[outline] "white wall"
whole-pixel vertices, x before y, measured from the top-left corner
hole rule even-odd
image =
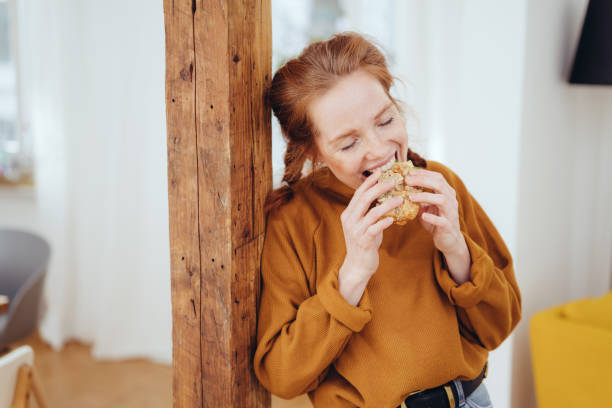
[[[610,263],[612,223],[609,210],[612,206],[610,190],[608,159],[612,153],[612,88],[569,85],[567,79],[586,6],[586,0],[542,0],[528,3],[527,40],[525,46],[525,72],[520,159],[520,185],[519,189],[517,251],[516,257],[519,282],[523,295],[523,320],[515,333],[512,400],[512,407],[536,407],[529,346],[528,326],[531,316],[538,311],[579,297],[600,295],[610,289]]]

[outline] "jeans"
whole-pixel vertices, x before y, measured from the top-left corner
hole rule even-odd
[[[456,402],[459,408],[493,408],[489,395],[484,382],[481,383],[466,399],[464,395],[462,386],[460,380],[454,380],[455,385],[457,390],[459,394],[459,401]]]

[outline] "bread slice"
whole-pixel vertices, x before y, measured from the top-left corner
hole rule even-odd
[[[405,178],[410,170],[415,167],[410,159],[409,161],[395,162],[390,169],[383,172],[377,183],[383,183],[388,180],[393,180],[395,184],[394,188],[380,196],[377,200],[377,205],[381,204],[387,200],[395,196],[403,196],[404,200],[402,204],[386,213],[383,217],[392,217],[395,224],[404,225],[409,221],[414,219],[417,215],[419,211],[419,205],[409,200],[409,195],[417,192],[424,191],[420,188],[410,186],[405,183]]]

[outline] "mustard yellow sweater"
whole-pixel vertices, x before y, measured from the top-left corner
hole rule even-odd
[[[431,235],[415,219],[404,226],[393,225],[384,231],[378,269],[369,282],[360,303],[356,307],[349,304],[338,291],[338,272],[346,254],[345,243],[340,216],[355,191],[339,181],[326,167],[294,184],[294,198],[268,217],[261,264],[262,288],[258,313],[257,348],[254,357],[254,371],[259,380],[271,393],[288,399],[307,392],[315,408],[353,407],[394,408],[411,392],[437,386],[454,379],[473,379],[479,374],[488,357],[488,351],[496,348],[512,331],[521,318],[521,296],[514,275],[511,255],[493,224],[456,174],[440,163],[428,161],[427,168],[442,173],[458,195],[460,224],[472,258],[469,282],[458,285],[445,268],[443,257],[434,245]]]

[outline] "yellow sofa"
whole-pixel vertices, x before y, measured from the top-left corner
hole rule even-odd
[[[587,407],[612,407],[612,392],[610,388],[612,381],[612,292],[600,298],[580,300],[539,312],[532,317],[530,327],[530,337],[532,360],[538,408]]]

